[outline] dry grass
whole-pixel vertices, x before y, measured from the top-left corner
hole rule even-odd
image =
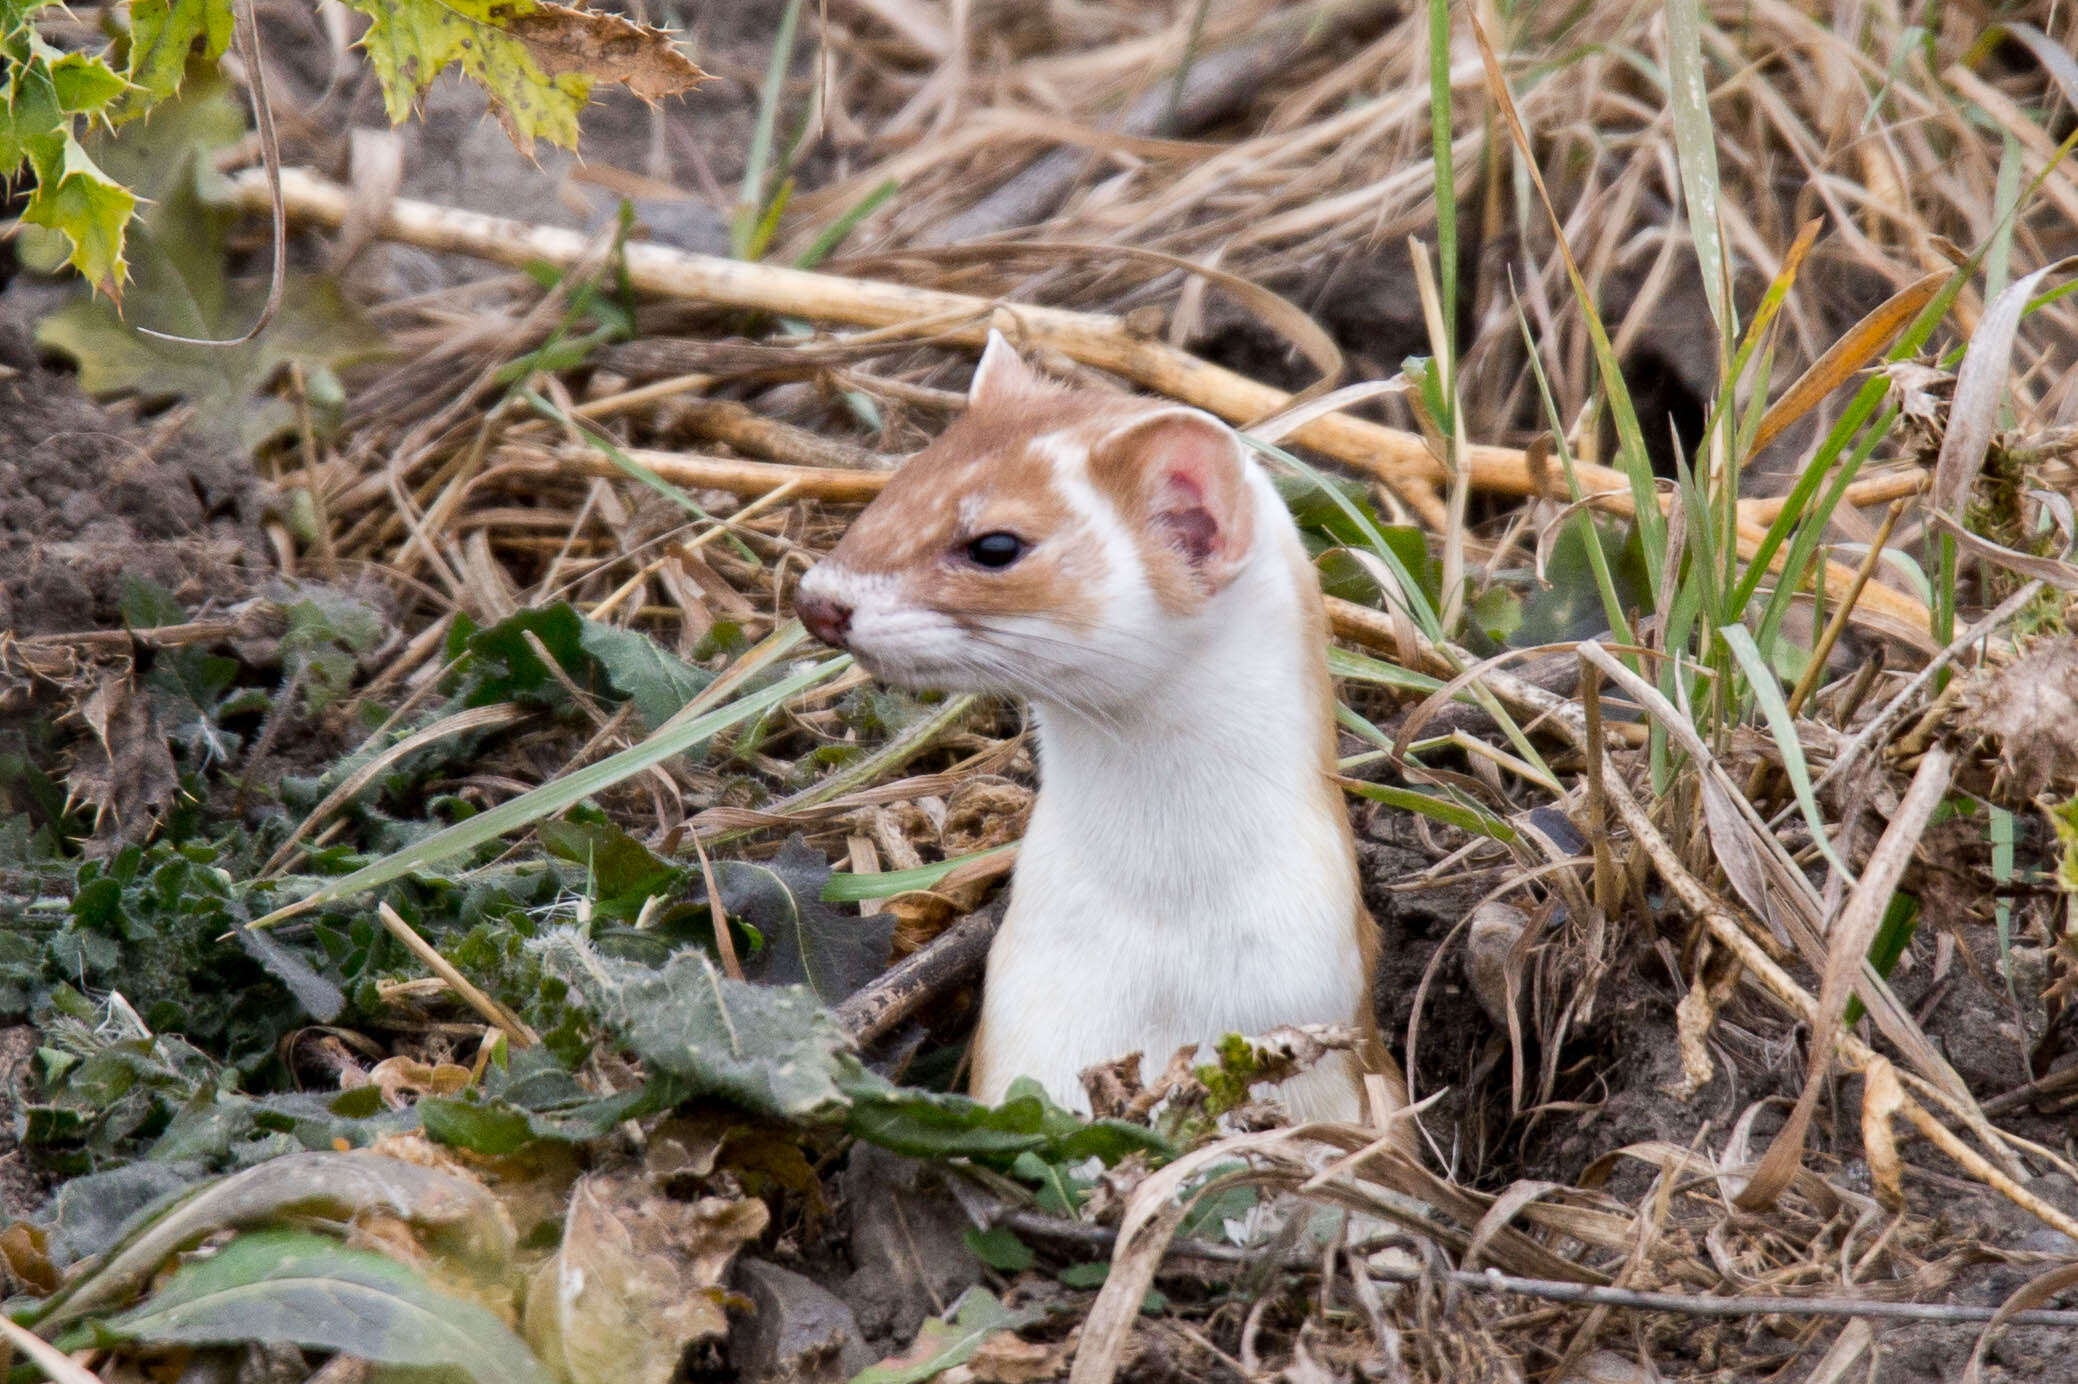
[[[2015,583],[1961,591],[1945,692],[1924,650],[1850,668],[1796,709],[1793,752],[1760,724],[1704,729],[1615,658],[1596,654],[1584,708],[1373,611],[1339,610],[1338,633],[1411,669],[1477,682],[1545,747],[1554,778],[1542,784],[1486,719],[1453,729],[1470,752],[1407,770],[1515,821],[1556,805],[1582,839],[1525,832],[1509,847],[1436,828],[1432,869],[1399,885],[1517,902],[1529,924],[1504,964],[1514,1016],[1502,1030],[1436,1012],[1458,964],[1459,934],[1419,938],[1428,960],[1401,1007],[1416,1082],[1454,1090],[1431,1172],[1378,1165],[1341,1200],[1374,1211],[1378,1184],[1427,1201],[1433,1243],[1513,1272],[1684,1292],[1938,1298],[1979,1250],[1939,1228],[1953,1188],[1987,1188],[2071,1235],[2069,1157],[2037,1140],[2057,1128],[1959,1073],[1937,1030],[1859,965],[1898,879],[1920,890],[1929,917],[1916,963],[1994,1002],[2016,948],[2059,977],[2053,900],[2016,894],[2007,941],[1991,936],[1983,838],[1931,820],[1946,795],[2031,814],[1971,732],[1971,693],[2011,654],[2012,620],[2055,631],[2063,616],[2033,594],[1972,627]],[[1427,345],[1404,242],[1436,226],[1424,13],[1376,3],[1212,5],[1193,50],[1191,4],[831,3],[817,71],[788,88],[794,110],[822,83],[825,179],[788,207],[772,258],[785,261],[889,178],[901,188],[852,232],[835,273],[1123,317],[1133,333],[1203,350],[1295,389],[1317,374],[1281,320],[1143,250],[1218,268],[1334,328],[1353,379],[1385,377]],[[284,567],[385,581],[420,631],[372,692],[408,702],[438,677],[443,623],[457,612],[483,623],[553,597],[707,657],[717,631],[755,640],[785,623],[792,580],[829,545],[889,459],[921,445],[958,406],[972,319],[790,332],[769,317],[679,303],[645,303],[639,338],[534,378],[531,403],[500,372],[558,336],[570,301],[608,260],[606,245],[546,295],[516,274],[379,310],[406,358],[354,392],[344,433],[288,462],[282,480],[314,496],[323,534],[300,551],[281,534]],[[1980,248],[1991,268],[1964,284],[1927,358],[1968,339],[2001,286],[2072,251],[2078,184],[2058,154],[2072,100],[2014,40],[1981,53],[1970,9],[1858,3],[1835,12],[1746,0],[1703,7],[1724,235],[1747,309],[1795,262],[1800,228],[1825,218],[1784,305],[1760,390],[1774,398],[1884,300]],[[1660,5],[1482,9],[1567,240],[1634,381],[1707,403],[1720,375],[1681,197]],[[760,851],[795,829],[860,873],[921,864],[1000,839],[1031,769],[1013,712],[964,703],[838,780],[822,779],[814,754],[851,737],[835,707],[851,678],[801,697],[723,772],[664,765],[617,788],[607,805],[650,840]],[[1462,21],[1450,52],[1464,435],[1522,449],[1548,430],[1524,347],[1526,323],[1575,457],[1610,455],[1591,333]],[[1297,1349],[1418,1379],[1569,1368],[1598,1346],[1758,1373],[1822,1342],[1812,1321],[1696,1328],[1676,1317],[1450,1297],[1435,1280],[1383,1299],[1330,1265],[1329,1284],[1244,1322],[1219,1314],[1169,1344],[1204,1369],[1219,1351],[1280,1365]],[[2007,377],[2004,457],[2066,487],[2078,307],[2063,299],[2025,318]],[[1474,577],[1534,547],[1556,505],[1451,522],[1444,490],[1406,483],[1375,491],[1384,512],[1430,523]],[[637,740],[637,728],[602,716],[583,741],[552,731],[511,740],[470,788],[489,799]],[[1679,1119],[1685,1099],[1720,1077],[1737,1089],[1731,1120],[1611,1143],[1593,1125],[1606,1095]],[[1844,389],[1819,398],[1750,464],[1753,491],[1781,488],[1847,401]],[[1610,695],[1639,707],[1686,751],[1684,769],[1658,778],[1602,724]],[[1915,492],[1940,430],[1900,428],[1864,473],[1871,500]],[[1152,1203],[1131,1203],[1125,1254],[1143,1256],[1099,1307],[1116,1359],[1160,1252],[1133,1248]],[[977,902],[984,878],[895,901],[912,947]],[[1784,774],[1804,759],[1844,871],[1824,872]],[[1596,1049],[1631,1024],[1674,1043],[1678,1072],[1625,1050],[1600,1073]],[[1234,1149],[1279,1187],[1311,1175],[1262,1139]],[[667,499],[598,448],[599,431],[684,492]],[[1389,726],[1410,704],[1352,683],[1351,705]],[[1190,51],[1181,109],[1213,114],[1187,129],[1165,119],[1175,64]],[[1354,409],[1416,434],[1426,420],[1391,396]],[[1837,541],[1869,540],[1885,510],[1837,512]],[[2066,42],[2078,20],[2040,4],[2021,15]],[[1048,368],[1098,378],[1063,354],[1041,354]],[[1869,1021],[1840,1023],[1857,986]]]

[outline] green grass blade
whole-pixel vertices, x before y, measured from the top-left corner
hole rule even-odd
[[[857,902],[887,898],[901,893],[932,888],[959,867],[993,858],[1015,849],[1018,843],[1012,842],[992,848],[909,869],[870,874],[833,873],[826,882],[820,896],[824,902]]]
[[[739,259],[748,259],[766,206],[766,184],[770,169],[778,108],[782,97],[804,0],[788,0],[776,33],[760,95],[760,105],[747,154],[743,178],[731,228],[732,255]]]
[[[1733,591],[1733,608],[1743,610],[1769,572],[1773,555],[1801,522],[1812,495],[1826,479],[1841,451],[1884,402],[1888,383],[1880,377],[1865,381],[1801,474]],[[1944,318],[1973,269],[1975,259],[1967,260],[1916,316],[1887,353],[1887,360],[1903,360],[1918,352],[1937,324]],[[1890,414],[1876,428],[1878,435],[1888,430]],[[1784,584],[1795,585],[1786,572]]]
[[[1701,43],[1701,18],[1699,0],[1670,0],[1666,7],[1670,107],[1682,193],[1704,290],[1724,348],[1721,359],[1729,361],[1737,334],[1733,306],[1729,301],[1718,204],[1721,183],[1715,154],[1716,135],[1710,110]]]
[[[1845,462],[1835,468],[1824,497],[1802,515],[1798,527],[1794,531],[1773,591],[1759,623],[1759,641],[1763,648],[1771,648],[1781,624],[1818,553],[1818,548],[1830,524],[1831,517],[1867,459],[1888,434],[1895,417],[1894,411],[1886,411],[1861,439]],[[1812,467],[1812,476],[1822,479],[1827,468]],[[1757,559],[1751,573],[1765,571]]]
[[[1443,685],[1440,679],[1332,645],[1328,651],[1329,670],[1333,677],[1388,687],[1395,690],[1428,694]]]
[[[863,219],[879,208],[898,190],[899,184],[892,178],[882,182],[823,229],[794,262],[795,268],[812,269],[828,258],[843,242]]]
[[[2000,162],[1996,176],[1993,211],[1995,228],[1985,259],[1985,301],[1990,302],[2005,288],[2010,276],[2011,249],[2018,222],[2014,214],[2019,202],[2022,153],[2018,138],[2009,131],[2004,136]]]
[[[1566,226],[1550,196],[1537,161],[1537,151],[1526,130],[1487,33],[1475,13],[1470,19],[1491,94],[1518,151],[1518,164],[1527,175],[1543,208],[1589,338],[1620,445],[1616,465],[1629,478],[1640,542],[1645,558],[1645,574],[1652,607],[1658,610],[1666,541],[1666,520],[1658,507],[1654,476],[1633,401],[1598,308],[1566,238]]]
[[[1457,330],[1458,244],[1452,140],[1453,128],[1450,46],[1450,0],[1428,0],[1428,42],[1431,127],[1434,173],[1437,248],[1444,338],[1433,343],[1434,348],[1447,363],[1447,376],[1454,390],[1456,371],[1455,345]]]
[[[843,654],[816,664],[763,689],[700,715],[687,716],[684,712],[637,745],[569,773],[445,829],[350,874],[329,881],[298,902],[276,910],[250,924],[254,928],[270,926],[300,912],[384,885],[429,865],[473,849],[569,807],[606,788],[770,710],[851,666],[851,657]],[[773,663],[802,638],[798,624],[769,638],[745,657]],[[686,711],[700,707],[697,698]]]
[[[1565,437],[1565,429],[1529,322],[1518,295],[1514,304],[1528,362],[1546,415],[1551,424],[1553,449],[1566,476],[1569,499],[1578,503],[1582,493],[1575,464]],[[1629,647],[1637,643],[1590,513],[1582,511],[1570,522],[1581,527],[1584,549],[1609,626],[1618,642]]]
[[[1797,733],[1779,682],[1748,631],[1741,625],[1727,625],[1718,632],[1743,672],[1780,751],[1785,772],[1816,847],[1832,867],[1851,885],[1854,877],[1832,847],[1812,790],[1812,781]]]
[[[1510,824],[1499,817],[1449,798],[1408,788],[1356,780],[1345,780],[1342,785],[1346,791],[1397,809],[1412,812],[1471,833],[1506,843],[1514,842],[1518,834]]]
[[[1238,434],[1244,443],[1262,455],[1276,460],[1311,482],[1331,499],[1363,536],[1370,553],[1386,566],[1400,587],[1399,600],[1406,612],[1429,640],[1440,643],[1443,637],[1439,618],[1422,585],[1408,569],[1368,516],[1316,469],[1280,448],[1242,432]]]

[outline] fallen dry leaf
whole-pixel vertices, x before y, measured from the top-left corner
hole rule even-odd
[[[985,1339],[965,1366],[973,1379],[984,1384],[1031,1384],[1060,1377],[1067,1371],[1067,1347],[1065,1342],[1049,1343],[1024,1341],[1013,1332],[1003,1331]]]
[[[726,1333],[724,1276],[738,1249],[763,1231],[770,1215],[761,1200],[708,1197],[689,1203],[660,1196],[643,1177],[599,1175],[582,1180],[572,1192],[560,1249],[534,1273],[527,1295],[523,1329],[536,1354],[575,1384],[669,1384],[688,1345]]]
[[[536,61],[550,77],[577,71],[596,81],[620,82],[646,102],[688,90],[708,76],[680,51],[668,32],[611,14],[543,2],[510,19],[505,30],[525,44]]]
[[[59,1281],[57,1270],[50,1261],[47,1236],[43,1228],[29,1222],[17,1220],[0,1233],[0,1258],[4,1260],[9,1275],[15,1282],[40,1295],[55,1291]]]
[[[471,1074],[469,1068],[446,1062],[431,1064],[406,1056],[395,1056],[383,1060],[367,1073],[368,1080],[378,1088],[386,1105],[392,1109],[401,1109],[425,1095],[447,1096],[457,1094],[470,1084]]]
[[[148,697],[139,691],[128,668],[106,672],[95,690],[74,714],[92,735],[77,746],[67,781],[68,794],[76,801],[92,807],[97,837],[122,841],[143,840],[173,802],[179,790],[179,774]]]
[[[1904,418],[1928,430],[1937,428],[1947,406],[1947,397],[1955,383],[1953,373],[1910,360],[1889,363],[1880,371],[1886,380],[1889,402],[1898,409]]]
[[[2071,731],[2078,723],[2078,638],[2067,637],[2041,641],[1968,696],[1973,710],[1964,723],[1998,745],[2003,771],[2016,798],[2029,802],[2050,789],[2067,794],[2078,787],[2078,740]]]

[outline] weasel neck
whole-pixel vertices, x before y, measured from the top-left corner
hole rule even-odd
[[[1037,702],[1041,787],[1027,842],[1085,869],[1106,872],[1125,889],[1155,897],[1218,897],[1222,879],[1303,869],[1353,876],[1346,815],[1332,782],[1334,727],[1319,596],[1295,535],[1265,535],[1255,560],[1198,617],[1178,623],[1168,677],[1142,704],[1087,710]]]

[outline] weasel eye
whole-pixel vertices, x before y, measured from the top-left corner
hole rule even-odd
[[[966,546],[966,553],[970,560],[982,567],[996,569],[1006,568],[1018,560],[1027,550],[1027,544],[1016,535],[1005,531],[996,531],[976,537]]]

